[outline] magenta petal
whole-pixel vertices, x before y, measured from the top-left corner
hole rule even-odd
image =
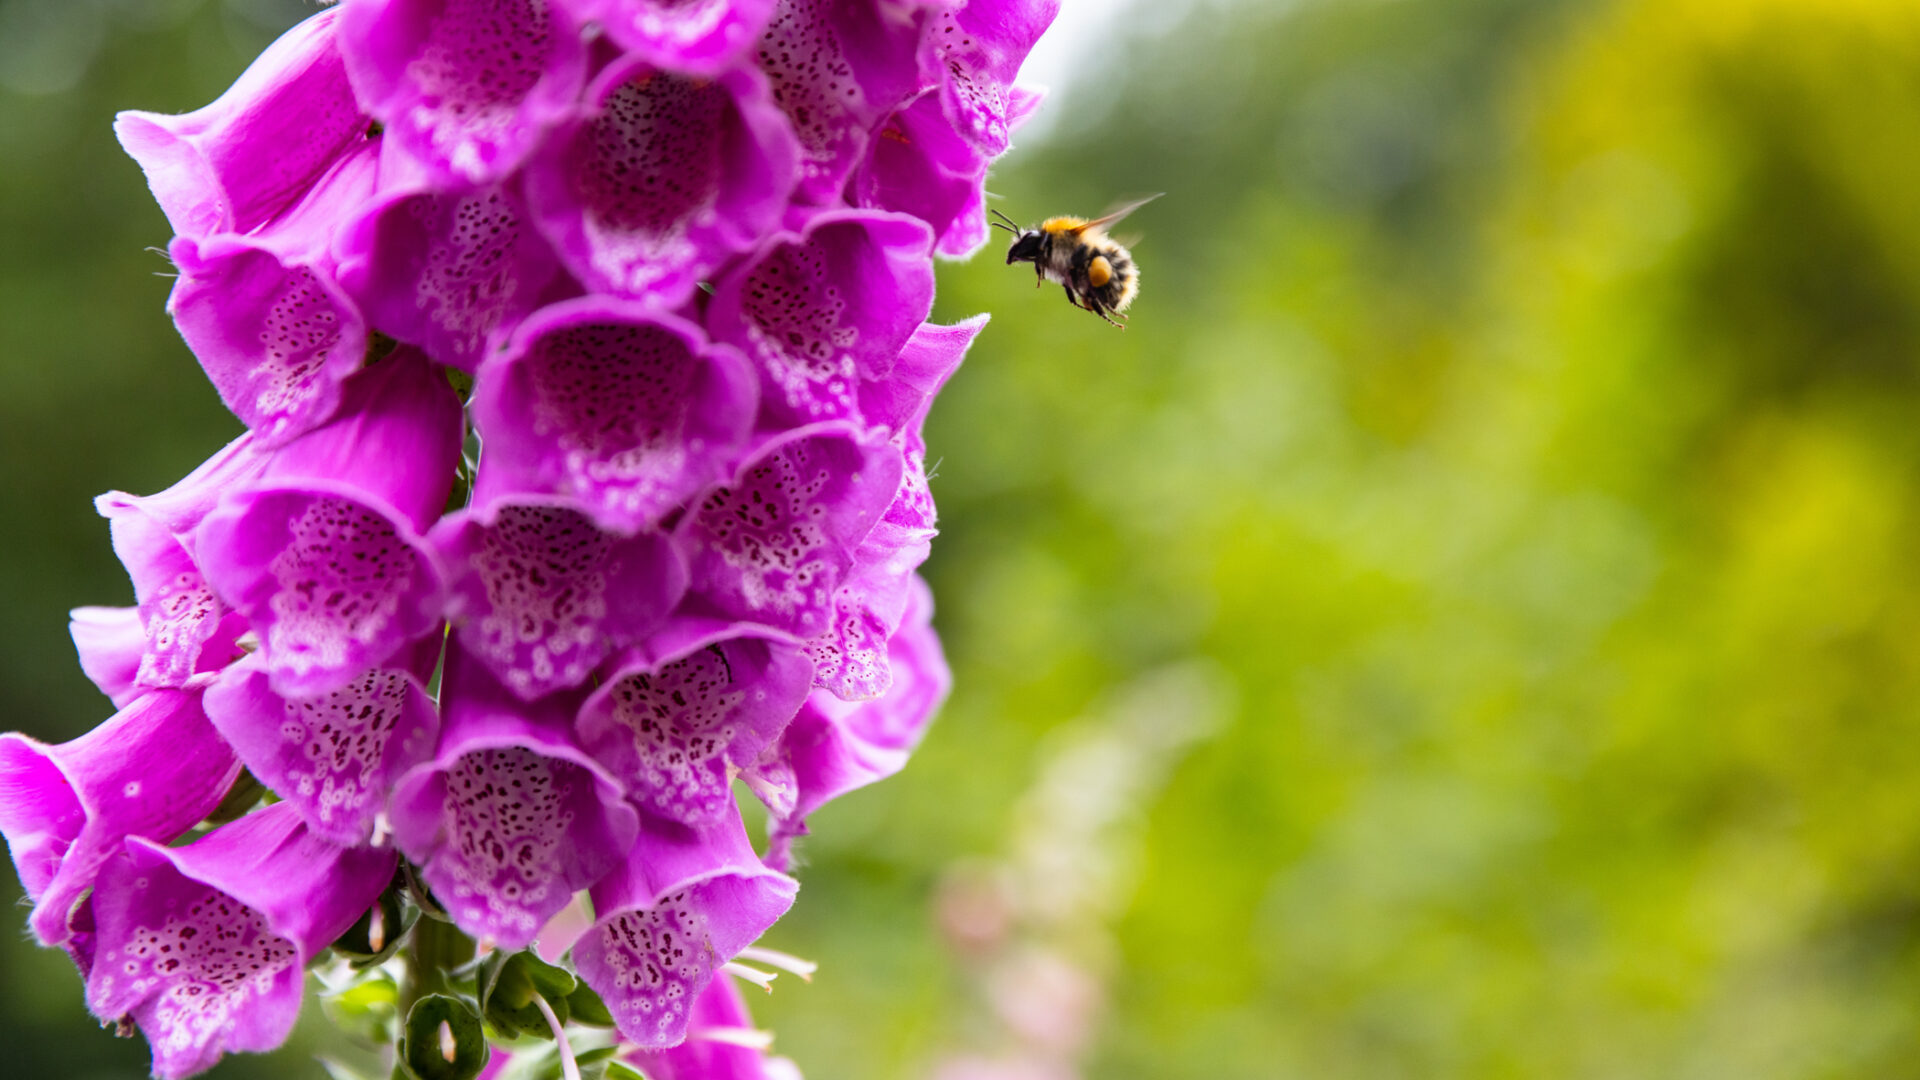
[[[90,606],[73,609],[70,613],[70,634],[74,641],[82,670],[101,692],[109,697],[117,708],[124,707],[138,692],[135,680],[147,647],[147,637],[138,608],[128,607],[119,608]]]
[[[371,669],[338,690],[306,699],[289,699],[273,692],[265,666],[257,655],[229,668],[206,694],[207,716],[253,775],[298,811],[314,834],[337,844],[352,845],[367,841],[393,782],[401,773],[431,756],[439,728],[438,714],[420,679],[431,671],[439,642],[430,636],[431,652],[413,673],[399,668]]]
[[[134,583],[140,617],[148,644],[136,670],[135,681],[145,687],[179,687],[199,671],[218,668],[233,658],[238,626],[226,624],[227,611],[180,542],[136,507],[123,507],[103,498],[101,507],[109,513],[114,548]],[[225,625],[225,641],[215,641]]]
[[[883,516],[855,553],[853,569],[835,596],[834,619],[826,631],[805,643],[808,654],[816,664],[815,685],[847,701],[867,700],[885,693],[892,684],[888,644],[899,626],[914,586],[914,571],[927,559],[935,532],[936,512],[925,469],[926,449],[919,430],[935,394],[960,362],[970,341],[987,320],[982,316],[952,327],[923,325],[900,355],[890,379],[875,385],[876,393],[866,400],[874,419],[896,429],[904,465],[901,486]]]
[[[177,327],[228,407],[266,443],[280,443],[329,418],[339,404],[342,383],[362,366],[367,349],[367,326],[358,308],[338,285],[332,242],[342,223],[374,195],[378,153],[370,144],[338,162],[298,207],[258,234],[176,238],[168,252],[180,273],[167,305]]]
[[[914,58],[916,20],[884,11],[869,0],[779,0],[758,47],[758,61],[772,83],[774,99],[787,114],[800,145],[800,196],[821,205],[835,201],[866,148],[870,134],[887,115],[918,90],[918,72]]]
[[[396,786],[389,809],[395,842],[421,866],[424,878],[461,930],[510,950],[525,947],[552,916],[619,862],[636,833],[635,813],[622,800],[617,782],[575,743],[570,725],[580,697],[561,693],[531,703],[521,702],[455,643],[446,655],[443,730],[436,758],[409,771]]]
[[[42,943],[57,944],[66,938],[68,911],[92,882],[101,865],[130,834],[169,841],[205,817],[223,796],[238,770],[237,761],[204,716],[200,690],[147,691],[90,733],[51,747],[15,733],[0,735],[0,832],[5,834],[22,881],[36,902],[29,924]]]
[[[810,664],[793,646],[760,638],[740,637],[715,643],[663,663],[624,661],[579,712],[578,732],[584,746],[625,785],[628,799],[645,811],[696,827],[736,814],[731,786],[734,773],[755,761],[791,719],[806,696],[812,676]]]
[[[942,108],[954,128],[991,156],[1006,150],[1011,127],[1008,92],[1027,54],[1058,13],[1060,0],[973,0],[963,6],[935,14],[921,45],[922,75],[940,87]]]
[[[168,489],[146,497],[111,491],[95,500],[99,512],[110,520],[114,548],[132,580],[146,642],[136,666],[134,680],[138,686],[180,686],[197,673],[218,670],[237,656],[235,642],[245,623],[215,596],[188,549],[191,531],[213,510],[222,494],[255,481],[267,467],[267,458],[256,451],[251,435],[236,440]]]
[[[417,350],[402,347],[375,366],[358,373],[345,387],[342,414],[334,420],[277,450],[260,475],[257,487],[288,488],[306,483],[350,489],[387,504],[408,525],[422,533],[438,519],[451,489],[465,431],[460,401],[439,367],[427,362]]]
[[[984,206],[984,184],[990,157],[954,130],[944,113],[938,92],[931,89],[887,119],[851,183],[852,198],[858,205],[909,214],[924,221],[938,236],[937,251],[956,258],[970,255],[986,241],[988,229]]]
[[[343,688],[359,673],[382,664],[408,642],[436,629],[442,617],[442,580],[429,546],[390,510],[360,493],[312,488],[301,490],[258,490],[241,495],[204,525],[200,535],[208,577],[256,627],[275,689],[292,697],[324,694]]]
[[[252,483],[265,471],[269,458],[260,449],[254,436],[247,433],[232,441],[185,477],[162,492],[145,496],[135,496],[116,491],[96,498],[96,509],[111,521],[126,512],[135,511],[184,543],[189,535],[216,506],[222,496]]]
[[[554,253],[532,225],[523,202],[509,185],[496,185],[473,190],[439,191],[417,185],[387,195],[357,223],[339,248],[352,254],[339,269],[340,284],[384,334],[421,347],[431,359],[471,372],[477,371],[494,336],[510,332],[532,309],[559,268]]]
[[[883,442],[864,440],[850,425],[825,424],[795,430],[745,464],[731,484],[707,495],[675,532],[691,569],[691,590],[681,612],[686,617],[751,622],[801,639],[828,629],[835,593],[852,564],[854,552],[899,490],[902,473],[901,453]]]
[[[343,5],[340,47],[356,92],[388,127],[386,132],[441,180],[485,184],[508,175],[532,152],[555,121],[567,115],[585,76],[586,56],[580,30],[563,6],[540,0],[351,0]]]
[[[861,414],[869,424],[899,433],[915,432],[912,443],[918,445],[917,430],[931,407],[934,397],[961,363],[973,340],[987,324],[988,316],[983,314],[950,326],[922,324],[913,333],[898,356],[887,380],[862,384],[860,398]]]
[[[710,343],[696,325],[628,302],[592,296],[536,311],[520,328],[510,347],[481,374],[471,406],[486,446],[482,480],[494,491],[551,491],[578,498],[605,527],[628,532],[647,527],[729,473],[747,437],[757,401],[755,380],[749,364],[732,348]]]
[[[727,68],[760,35],[772,10],[773,0],[568,0],[584,20],[595,20],[616,43],[656,67],[688,74],[715,74]]]
[[[662,622],[684,593],[688,572],[665,534],[645,531],[628,537],[604,531],[569,501],[552,499],[495,503],[450,517],[435,529],[434,538],[452,580],[452,617],[464,649],[486,663],[497,677],[524,700],[581,684],[612,651],[637,642]]]
[[[763,411],[775,425],[786,426],[831,419],[857,419],[861,383],[886,377],[898,353],[932,307],[934,285],[930,234],[924,224],[908,216],[862,211],[840,211],[817,214],[798,234],[779,233],[745,265],[718,285],[707,318],[716,339],[738,346],[755,362],[763,382]]]
[[[888,646],[906,611],[914,572],[930,553],[931,530],[906,530],[882,521],[857,553],[855,569],[836,595],[832,624],[824,633],[806,642],[805,653],[815,666],[813,685],[849,702],[876,698],[890,689],[892,679]]]
[[[393,875],[395,860],[391,850],[341,848],[307,832],[294,808],[279,805],[260,810],[177,849],[136,839],[104,869],[93,897],[97,956],[88,980],[89,1007],[106,1020],[131,1014],[151,1041],[155,1076],[182,1078],[210,1067],[226,1051],[269,1051],[284,1042],[298,1014],[303,964],[345,931],[376,899]]]
[[[125,111],[116,118],[115,131],[128,154],[142,167],[156,198],[178,236],[199,238],[216,233],[249,233],[301,199],[316,180],[344,156],[366,143],[367,120],[355,101],[333,39],[338,12],[326,9],[298,24],[267,49],[217,101],[197,111],[177,116]]]
[[[804,817],[840,795],[900,771],[950,689],[952,679],[931,623],[931,592],[916,577],[903,623],[888,647],[893,680],[888,691],[878,699],[856,703],[842,701],[824,691],[814,691],[774,749],[744,778],[776,813],[774,854],[782,857],[789,840],[804,831]]]
[[[625,863],[593,888],[591,895],[599,919],[572,951],[581,977],[606,1003],[623,1038],[647,1049],[674,1046],[685,1038],[692,1005],[718,969],[764,933],[792,904],[798,883],[763,866],[753,852],[736,813],[700,831],[660,819],[643,817],[641,833]]]
[[[719,1038],[709,1038],[705,1034],[754,1029],[754,1023],[734,979],[722,978],[711,981],[695,999],[690,1011],[686,1041],[664,1050],[630,1052],[625,1059],[637,1065],[649,1080],[774,1080],[767,1070],[764,1051]]]
[[[554,146],[530,162],[525,188],[537,221],[574,274],[591,289],[677,305],[690,297],[697,282],[730,255],[749,247],[778,220],[793,185],[795,153],[792,136],[758,71],[737,67],[711,79],[675,75],[629,57],[601,72],[587,93],[593,114],[554,136]]]
[[[462,425],[458,399],[435,368],[404,348],[351,381],[343,416],[283,447],[255,486],[230,497],[200,525],[193,542],[203,572],[218,594],[244,616],[258,634],[276,692],[299,698],[337,690],[360,673],[382,665],[404,645],[438,627],[442,617],[443,579],[431,548],[417,531],[437,517],[451,485]]]

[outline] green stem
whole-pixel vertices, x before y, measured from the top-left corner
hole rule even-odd
[[[475,955],[475,942],[451,923],[428,917],[421,917],[415,923],[406,947],[407,973],[399,989],[401,1015],[405,1016],[420,997],[435,993],[453,993],[448,974],[471,961]]]

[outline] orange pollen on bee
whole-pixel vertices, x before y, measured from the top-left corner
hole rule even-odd
[[[1096,256],[1090,261],[1087,271],[1089,283],[1096,288],[1106,286],[1113,278],[1112,266],[1105,256]]]

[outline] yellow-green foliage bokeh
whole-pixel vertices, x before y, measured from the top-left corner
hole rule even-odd
[[[1200,2],[1122,22],[1122,40],[1049,107],[1061,113],[1044,137],[1023,141],[990,184],[1014,218],[1093,211],[1129,193],[1168,192],[1131,222],[1145,285],[1128,331],[1115,332],[986,254],[942,269],[939,316],[995,315],[928,425],[944,531],[928,568],[958,685],[944,716],[906,774],[818,814],[799,904],[770,942],[823,962],[821,976],[754,1004],[810,1077],[856,1080],[922,1076],[941,1053],[994,1041],[970,968],[940,944],[930,898],[951,864],[1004,849],[1045,737],[1148,668],[1197,657],[1218,663],[1238,701],[1227,726],[1191,750],[1138,820],[1137,885],[1118,905],[1106,1016],[1085,1074],[1175,1080],[1401,1078],[1886,1078],[1920,1075],[1920,163],[1920,7],[1895,0],[1312,0]],[[115,26],[91,81],[58,95],[0,97],[0,204],[7,535],[5,694],[10,726],[62,738],[103,715],[66,655],[63,608],[125,599],[89,495],[109,487],[153,489],[189,467],[233,430],[168,327],[141,248],[166,233],[104,125],[112,107],[183,108],[211,96],[245,61],[232,9],[211,5],[155,31]],[[9,945],[0,977],[0,1028],[42,1075],[136,1075],[143,1055],[90,1030],[62,958]],[[229,1065],[219,1075],[314,1075],[302,1051]]]

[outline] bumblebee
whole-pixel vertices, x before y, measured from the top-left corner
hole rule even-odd
[[[1160,195],[1156,194],[1128,204],[1094,220],[1065,216],[1047,219],[1036,229],[1023,230],[996,209],[993,225],[1015,235],[1007,255],[1007,265],[1027,261],[1036,265],[1036,285],[1049,280],[1061,284],[1071,305],[1093,312],[1114,326],[1125,323],[1125,311],[1138,293],[1138,268],[1127,249],[1107,235],[1106,229]]]

